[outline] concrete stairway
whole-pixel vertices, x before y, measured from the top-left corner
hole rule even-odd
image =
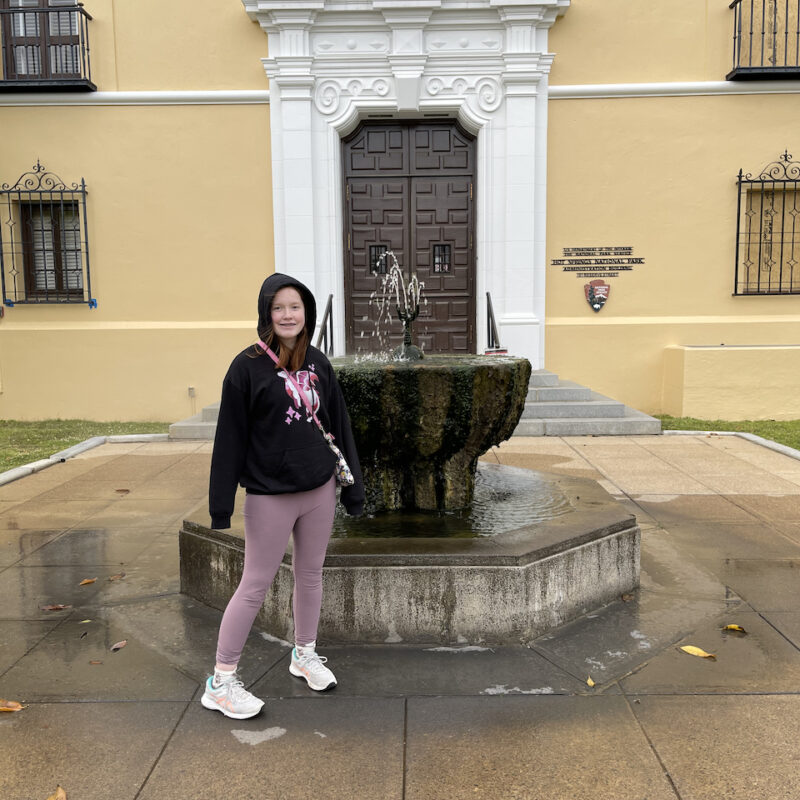
[[[535,370],[531,376],[528,395],[522,417],[513,435],[520,436],[618,435],[657,434],[662,430],[658,420],[570,381],[560,381],[556,374],[543,370]],[[169,431],[170,439],[190,439],[213,440],[218,416],[219,402],[204,408],[201,413],[171,425]]]
[[[661,432],[661,421],[570,381],[560,380],[557,375],[546,370],[534,370],[531,376],[528,395],[522,417],[514,433],[515,436],[546,436],[657,434]]]
[[[169,430],[169,439],[191,439],[210,440],[214,439],[220,403],[219,402],[203,408],[201,413],[184,420],[171,424]]]

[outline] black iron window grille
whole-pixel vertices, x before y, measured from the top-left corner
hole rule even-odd
[[[433,272],[436,274],[448,274],[452,272],[451,257],[451,246],[448,244],[433,244]]]
[[[769,164],[754,178],[740,170],[738,176],[738,206],[735,283],[734,295],[768,294],[800,294],[800,162],[792,161],[792,157],[786,150],[778,160]]]
[[[369,261],[372,274],[386,274],[389,268],[386,262],[385,254],[388,252],[388,247],[383,245],[369,245]]]
[[[84,179],[68,187],[58,176],[48,172],[38,161],[31,171],[23,174],[14,185],[0,184],[0,274],[4,304],[10,307],[23,303],[87,303],[92,309],[98,305],[91,292],[86,204],[86,185]]]
[[[88,24],[92,18],[76,0],[0,0],[0,91],[47,91],[70,90],[93,91],[97,88],[91,81],[91,73]]]
[[[800,0],[733,0],[729,7],[734,10],[733,67],[726,77],[728,80],[791,79],[800,79]]]

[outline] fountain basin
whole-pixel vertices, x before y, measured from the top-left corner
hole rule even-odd
[[[544,473],[537,473],[568,499],[572,510],[553,518],[487,537],[460,538],[410,537],[344,537],[331,539],[325,564],[319,638],[323,642],[378,643],[438,643],[479,642],[500,644],[525,643],[639,586],[640,534],[635,518],[594,481]],[[201,506],[183,524],[180,534],[181,592],[221,611],[238,585],[245,547],[241,511],[234,515],[230,531],[212,531],[206,508]],[[291,554],[288,550],[255,624],[274,636],[293,641]]]
[[[436,354],[415,362],[391,361],[350,356],[331,359],[346,401],[364,479],[367,513],[398,509],[439,510],[466,508],[471,504],[477,460],[483,453],[511,436],[524,408],[531,368],[527,359],[504,356],[461,356]]]

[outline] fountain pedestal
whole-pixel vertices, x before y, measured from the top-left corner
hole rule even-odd
[[[332,538],[323,575],[323,603],[318,637],[325,642],[385,643],[389,642],[434,643],[480,642],[502,644],[525,643],[562,624],[637,588],[639,581],[640,532],[634,517],[593,481],[539,473],[569,499],[572,510],[553,519],[487,537],[469,538],[397,537]],[[212,531],[206,508],[201,506],[183,525],[180,535],[181,591],[219,610],[224,608],[238,583],[243,563],[243,524],[240,514],[235,515],[230,532]],[[291,604],[292,580],[289,550],[256,621],[258,627],[280,638],[293,641]]]

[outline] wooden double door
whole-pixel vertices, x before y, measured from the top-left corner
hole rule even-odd
[[[392,249],[407,278],[415,274],[424,285],[426,301],[413,325],[415,343],[428,352],[475,353],[475,327],[474,186],[475,161],[475,140],[451,121],[433,122],[396,122],[384,124],[367,122],[342,143],[346,203],[344,218],[346,338],[348,352],[370,352],[379,349],[375,328],[376,311],[369,298],[377,292],[388,268],[387,259],[376,269],[381,253]],[[400,343],[402,326],[396,321],[392,327],[391,345]]]

